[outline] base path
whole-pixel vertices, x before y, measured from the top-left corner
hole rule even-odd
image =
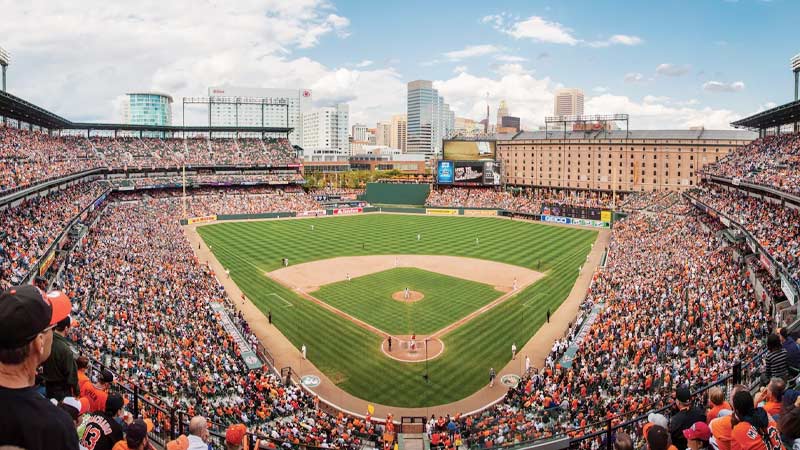
[[[242,314],[259,340],[267,347],[274,357],[276,367],[291,366],[299,376],[312,375],[319,377],[321,384],[312,390],[324,401],[352,414],[365,415],[367,403],[372,403],[375,409],[373,417],[383,417],[392,412],[394,417],[407,416],[422,416],[454,414],[460,412],[466,413],[478,410],[503,398],[507,389],[499,382],[492,388],[486,387],[461,400],[447,404],[424,408],[403,408],[377,404],[348,393],[334,384],[332,380],[309,361],[303,359],[298,349],[275,327],[269,324],[264,313],[249,301],[241,301],[242,292],[232,279],[220,275],[219,279],[237,308]],[[530,341],[519,349],[516,360],[512,360],[502,369],[498,371],[498,381],[504,374],[519,374],[523,367],[525,355],[529,356],[534,367],[542,367],[554,341],[562,337],[577,314],[580,304],[585,297],[595,268],[601,263],[602,255],[610,240],[610,230],[598,230],[599,234],[587,261],[567,298],[551,316],[550,323],[542,326]],[[201,264],[207,263],[216,274],[224,274],[224,269],[196,231],[197,225],[183,226],[187,237]]]
[[[516,286],[520,290],[541,278],[544,274],[522,267],[504,263],[474,258],[437,255],[369,255],[331,258],[294,265],[269,272],[269,276],[282,284],[299,288],[305,292],[313,292],[313,288],[353,278],[397,268],[412,267],[457,278],[473,281],[511,290]]]

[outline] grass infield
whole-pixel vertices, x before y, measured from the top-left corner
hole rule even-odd
[[[510,359],[511,343],[520,347],[531,338],[545,320],[545,310],[555,311],[569,293],[597,235],[596,231],[490,218],[438,217],[403,215],[365,215],[331,218],[223,223],[199,227],[198,232],[249,299],[264,312],[271,310],[274,324],[297,347],[307,345],[309,359],[342,389],[365,400],[393,406],[420,407],[449,403],[466,397],[487,384],[489,367],[500,370]],[[266,278],[263,273],[279,268],[285,256],[293,264],[336,257],[374,254],[431,254],[472,257],[518,265],[545,273],[544,277],[515,296],[443,337],[446,350],[442,356],[429,362],[429,383],[424,382],[425,363],[402,363],[384,356],[379,348],[382,339]]]
[[[381,330],[394,335],[431,334],[452,323],[496,299],[504,294],[490,286],[480,283],[452,277],[414,268],[397,268],[324,286],[311,295]],[[402,291],[407,287],[411,290],[420,292],[425,296],[421,301],[410,303],[403,303],[392,298],[393,293]]]

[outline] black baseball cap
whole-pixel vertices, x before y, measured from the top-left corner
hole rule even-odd
[[[69,298],[62,291],[52,291],[46,294],[34,286],[28,285],[10,287],[0,294],[0,321],[3,325],[0,329],[0,348],[12,349],[21,347],[30,342],[39,334],[69,316],[72,304]]]
[[[145,421],[141,419],[138,419],[126,427],[125,434],[128,448],[136,448],[142,443],[147,436],[148,431],[148,427]]]
[[[109,370],[108,369],[104,369],[101,373],[99,378],[99,382],[100,381],[107,383],[111,383],[114,381],[114,377],[113,373]]]
[[[109,394],[106,400],[105,408],[105,412],[111,414],[116,414],[119,410],[123,408],[124,404],[124,400],[119,394],[113,393],[114,394]]]
[[[676,399],[681,402],[686,403],[690,401],[691,395],[689,388],[684,386],[682,386],[676,389]]]

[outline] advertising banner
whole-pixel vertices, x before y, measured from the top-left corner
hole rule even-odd
[[[604,210],[602,211],[601,212],[600,219],[603,223],[604,222],[610,223],[612,219],[612,212],[609,210]]]
[[[556,216],[550,215],[546,215],[542,214],[540,218],[541,221],[545,222],[565,224],[572,225],[572,219],[568,217]]]
[[[203,223],[212,222],[217,220],[217,215],[209,215],[211,216],[206,216],[190,218],[186,222],[191,225],[192,224]]]
[[[333,215],[345,215],[358,214],[363,212],[363,208],[359,207],[355,207],[353,208],[341,208],[333,209]]]
[[[426,209],[426,214],[431,215],[458,215],[458,210],[456,209],[432,209],[428,208],[430,209]]]
[[[548,215],[542,214],[539,219],[544,222],[565,224],[568,225],[582,226],[598,228],[609,228],[611,223],[592,219],[575,218],[562,216]]]
[[[454,161],[454,182],[456,183],[476,185],[482,185],[484,180],[484,165],[482,162]]]
[[[767,256],[763,253],[759,255],[759,260],[764,269],[768,271],[773,278],[776,278],[776,270],[774,266]]]
[[[437,166],[437,182],[440,184],[452,184],[454,175],[454,166],[453,161],[439,160]]]
[[[467,216],[496,216],[498,211],[494,210],[473,210],[465,209],[464,211],[464,215]]]
[[[39,271],[39,276],[43,276],[53,263],[54,261],[55,256],[55,252],[53,249],[42,262]]]
[[[781,286],[782,290],[786,296],[789,301],[791,305],[794,305],[796,301],[796,295],[792,285],[790,281],[786,277],[783,273],[780,278],[781,278]]]
[[[310,217],[323,216],[327,215],[325,210],[310,210],[308,211],[304,211],[297,213],[298,218],[299,217]]]

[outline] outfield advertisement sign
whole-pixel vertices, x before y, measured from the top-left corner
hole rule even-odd
[[[209,302],[212,309],[217,314],[222,326],[234,341],[240,350],[241,356],[247,367],[251,370],[259,369],[264,365],[257,356],[254,350],[234,325],[224,308],[219,302]]]
[[[187,224],[191,225],[192,224],[203,223],[212,222],[217,220],[217,215],[211,215],[207,216],[195,217],[187,219]]]
[[[341,208],[333,209],[333,215],[345,215],[358,214],[363,212],[363,208],[361,207],[353,207],[351,208]]]
[[[310,210],[308,211],[304,211],[297,213],[298,218],[299,217],[311,217],[322,216],[326,215],[326,211],[324,210]]]
[[[561,216],[545,215],[541,215],[540,220],[544,222],[555,223],[570,225],[583,226],[599,228],[610,228],[610,223],[591,219],[576,218]]]
[[[458,215],[458,209],[433,209],[429,208],[427,209],[426,210],[426,214],[431,215]]]
[[[444,160],[440,160],[437,164],[437,182],[440,184],[453,184],[454,165],[453,161]]]
[[[473,210],[465,209],[464,211],[464,215],[467,216],[496,216],[497,214],[497,210]]]

